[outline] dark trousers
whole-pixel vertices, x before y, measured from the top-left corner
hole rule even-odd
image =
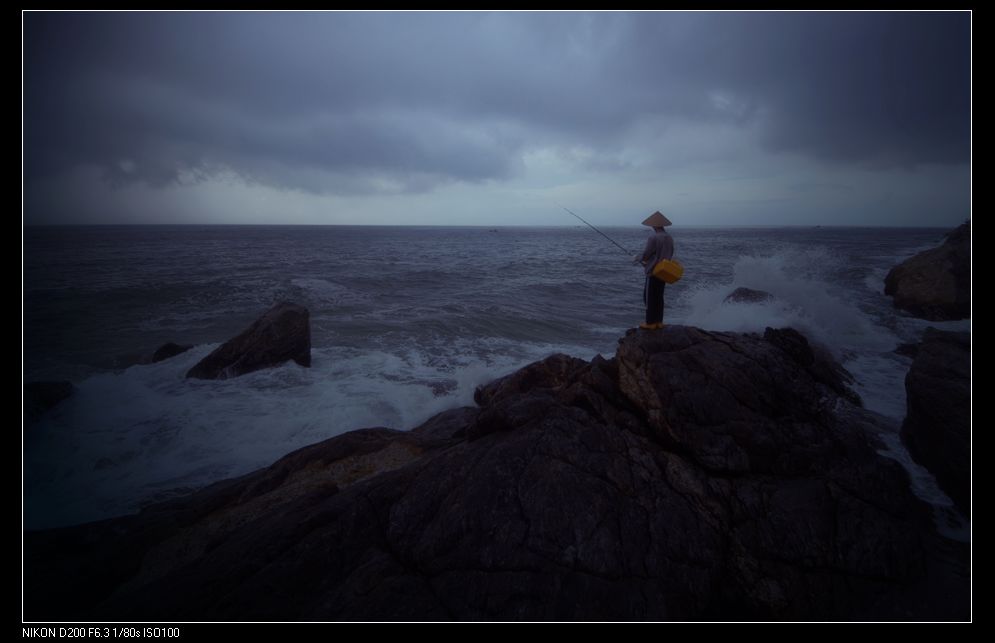
[[[644,302],[646,305],[646,324],[662,323],[664,308],[664,291],[666,283],[652,276],[648,276],[646,280],[646,284],[644,288]]]

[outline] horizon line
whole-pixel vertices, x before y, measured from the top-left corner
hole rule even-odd
[[[513,228],[586,228],[579,224],[522,224],[518,225],[450,224],[390,224],[314,223],[153,223],[149,222],[135,223],[22,223],[22,229],[34,228],[81,227],[338,227],[401,228],[480,228],[484,229]],[[698,228],[938,228],[955,227],[971,221],[970,217],[960,223],[954,224],[920,224],[912,225],[890,224],[715,224],[675,225],[670,227],[691,229]],[[601,227],[613,228],[644,227],[640,224],[602,224]]]

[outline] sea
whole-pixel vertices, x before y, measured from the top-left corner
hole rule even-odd
[[[640,226],[600,229],[622,248],[587,227],[118,226],[28,227],[23,232],[23,381],[72,381],[76,392],[23,430],[23,523],[29,529],[69,525],[138,511],[141,507],[262,467],[299,448],[363,426],[411,429],[440,411],[471,404],[475,387],[557,352],[584,358],[614,355],[620,336],[643,320],[643,269],[631,262],[650,232]],[[940,243],[949,229],[809,227],[672,227],[676,257],[685,267],[684,279],[666,288],[664,322],[724,331],[761,332],[767,327],[792,327],[829,349],[854,377],[865,407],[888,418],[894,429],[883,436],[882,452],[908,468],[915,493],[933,505],[939,528],[952,538],[968,539],[969,525],[924,469],[912,462],[897,435],[905,410],[904,378],[912,359],[894,352],[900,344],[918,341],[925,327],[970,331],[970,321],[931,323],[896,310],[883,292],[885,274],[899,261]],[[210,381],[184,378],[188,369],[279,300],[304,304],[311,313],[312,367],[291,363],[228,380]],[[775,297],[764,303],[724,303],[737,286],[763,290]],[[187,352],[156,364],[142,363],[166,341],[195,346]]]

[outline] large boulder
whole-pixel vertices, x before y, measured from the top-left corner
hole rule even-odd
[[[969,580],[961,565],[967,551],[939,543],[928,507],[912,495],[905,470],[877,452],[878,419],[840,394],[836,368],[792,330],[745,336],[673,326],[654,332],[631,332],[621,340],[616,357],[586,362],[558,354],[479,389],[479,407],[450,410],[408,433],[379,428],[354,431],[295,452],[262,470],[147,509],[138,515],[69,528],[26,533],[24,544],[24,617],[33,620],[343,620],[942,619],[969,618]]]
[[[857,400],[847,391],[841,368],[830,363],[827,355],[816,353],[801,334],[791,329],[767,329],[765,336],[709,332],[694,328],[677,326],[664,333],[627,336],[621,343],[618,354],[621,391],[643,411],[654,434],[707,471],[729,475],[756,473],[790,475],[819,468],[828,471],[840,464],[840,457],[848,452],[859,453],[866,444],[866,438],[857,426],[836,430],[832,408],[846,399]]]
[[[186,378],[225,379],[281,364],[290,360],[308,368],[311,364],[309,313],[306,307],[283,301],[268,310],[247,329],[221,346],[204,358],[188,371]]]
[[[969,516],[971,491],[971,338],[968,332],[947,332],[929,328],[925,333],[905,382],[907,397],[907,415],[902,427],[902,436],[914,458],[933,473],[942,489],[949,495],[959,509]]]
[[[970,223],[966,222],[950,233],[943,244],[936,248],[922,252],[894,267],[887,275],[885,281],[885,294],[893,296],[894,307],[903,309],[918,317],[936,321],[964,319],[970,317],[970,250],[971,242]]]

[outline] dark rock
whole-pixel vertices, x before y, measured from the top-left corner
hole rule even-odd
[[[907,397],[907,415],[902,427],[902,435],[913,457],[934,474],[940,486],[966,515],[970,516],[971,482],[971,338],[968,332],[956,333],[929,328],[924,334],[922,342],[905,381]]]
[[[852,376],[834,360],[828,350],[823,347],[810,345],[807,339],[797,331],[791,328],[777,329],[766,327],[763,338],[779,348],[807,370],[808,374],[818,382],[829,387],[836,393],[858,405],[862,403],[858,394],[849,387],[854,383]]]
[[[894,267],[887,275],[885,281],[885,294],[893,296],[895,307],[903,309],[918,317],[936,321],[963,319],[970,317],[970,249],[971,245],[970,222],[966,222],[950,233],[943,244],[937,248],[922,252]]]
[[[193,348],[193,345],[181,345],[171,342],[167,342],[159,347],[151,356],[148,354],[132,353],[120,355],[113,360],[113,366],[118,369],[126,369],[136,365],[146,365],[159,362],[173,357]]]
[[[902,343],[893,351],[894,353],[908,357],[915,358],[919,350],[919,343]]]
[[[265,469],[124,518],[24,535],[24,618],[31,620],[460,620],[822,619],[937,620],[970,618],[969,580],[960,564],[968,558],[962,547],[942,560],[930,510],[912,495],[904,469],[876,452],[877,417],[854,405],[815,375],[823,355],[791,331],[770,332],[770,338],[672,326],[654,333],[629,333],[620,343],[616,358],[585,362],[557,354],[478,390],[479,409],[454,409],[408,433],[373,428],[348,433],[290,454]]]
[[[179,345],[173,342],[169,342],[159,347],[154,353],[151,360],[152,363],[156,363],[173,357],[193,348],[193,345]]]
[[[111,360],[111,366],[115,369],[124,370],[137,365],[146,365],[151,363],[151,359],[148,354],[136,353],[119,354]]]
[[[491,403],[511,396],[515,396],[525,391],[560,388],[581,370],[587,368],[588,362],[562,354],[555,354],[550,357],[527,366],[509,375],[477,388],[474,395],[474,400],[478,405],[485,406]]]
[[[196,364],[187,374],[187,378],[214,379],[225,379],[273,366],[292,360],[300,365],[309,367],[311,363],[309,313],[307,309],[297,304],[283,302],[274,306],[242,333],[224,344]]]
[[[839,445],[837,436],[823,425],[831,406],[837,403],[844,385],[838,380],[815,377],[816,358],[805,338],[792,329],[767,330],[766,337],[707,332],[695,328],[675,326],[665,332],[639,337],[633,332],[621,341],[618,353],[621,389],[635,405],[647,413],[647,420],[663,443],[680,447],[681,453],[709,471],[735,475],[750,471],[790,475],[822,464]]]
[[[791,357],[800,365],[806,367],[811,366],[815,361],[815,355],[807,339],[799,332],[791,328],[775,329],[767,326],[764,333],[764,339],[782,350]]]
[[[743,287],[739,287],[724,298],[724,303],[765,303],[774,301],[774,296],[766,291],[756,290]]]
[[[72,383],[67,381],[58,381],[54,382],[29,382],[24,384],[24,406],[25,420],[30,423],[36,421],[47,411],[72,394],[74,390]]]
[[[446,441],[464,437],[465,428],[473,422],[479,412],[476,407],[460,407],[440,413],[410,432],[425,440],[434,443],[440,441]]]

